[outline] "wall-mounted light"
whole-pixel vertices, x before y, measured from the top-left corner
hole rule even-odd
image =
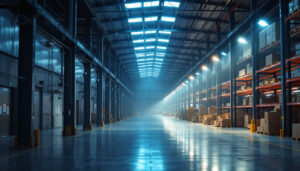
[[[202,65],[201,69],[204,71],[207,71],[208,69],[209,68],[205,65]]]
[[[189,80],[194,80],[194,76],[192,75],[190,75],[189,78]]]
[[[247,42],[247,40],[243,37],[239,37],[238,40],[238,42],[242,44],[246,44]]]
[[[263,27],[266,27],[270,24],[266,23],[268,22],[262,19],[261,18],[258,22],[259,25]]]
[[[213,55],[212,58],[213,61],[215,62],[219,62],[220,60],[218,56],[217,55]]]
[[[227,56],[227,53],[225,52],[221,52],[221,55],[226,56]]]
[[[200,75],[200,73],[198,72],[196,72],[195,75]]]

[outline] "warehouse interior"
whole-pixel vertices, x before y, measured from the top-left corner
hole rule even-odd
[[[300,164],[300,0],[0,0],[0,170],[176,170],[297,170]]]

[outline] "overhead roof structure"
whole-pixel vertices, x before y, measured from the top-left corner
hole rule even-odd
[[[249,0],[151,0],[145,0],[141,1],[135,0],[89,0],[91,3],[105,30],[104,35],[112,44],[111,45],[124,68],[129,74],[133,80],[135,80],[152,77],[160,79],[166,79],[174,81],[178,80],[182,75],[186,71],[204,56],[216,43],[216,27],[222,25],[220,32],[222,39],[228,32],[228,14],[232,12],[231,9],[234,8],[235,16],[235,23],[237,24],[243,20],[250,12],[248,6]]]

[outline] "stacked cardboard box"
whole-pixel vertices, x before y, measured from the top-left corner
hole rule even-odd
[[[281,95],[276,95],[278,96],[261,96],[259,100],[260,104],[264,104],[279,103],[281,100]]]
[[[252,72],[252,68],[251,64],[248,63],[246,66],[246,74],[251,74]]]
[[[300,139],[300,123],[296,123],[292,125],[292,138],[299,139]]]
[[[259,32],[259,49],[261,49],[265,48],[267,44],[266,41],[266,31],[264,28],[263,30]]]
[[[245,69],[241,69],[239,72],[238,78],[239,77],[241,77],[245,75],[246,73],[246,69],[244,68]]]
[[[207,107],[202,107],[199,109],[199,113],[202,114],[206,114],[207,113],[206,108]]]
[[[231,119],[227,119],[223,118],[220,120],[220,127],[231,127]]]
[[[189,107],[188,110],[188,121],[191,121],[192,123],[194,115],[195,112],[193,107]]]
[[[278,54],[272,53],[274,54],[270,54],[266,56],[265,61],[265,66],[269,66],[276,63],[280,61],[280,55]]]
[[[264,115],[264,119],[263,117],[260,121],[260,126],[259,131],[265,133],[265,134],[274,135],[278,135],[280,131],[281,127],[281,108],[278,106],[277,105],[274,109],[274,111],[269,112],[265,112]]]
[[[217,111],[216,107],[208,107],[208,114],[216,114],[217,112]]]
[[[251,46],[244,46],[243,51],[243,58],[247,58],[251,56],[252,49]]]
[[[239,110],[236,114],[236,126],[239,127],[243,127],[244,125],[244,114],[242,110]]]
[[[215,127],[220,127],[220,122],[216,120],[215,121],[214,119],[213,124]]]
[[[266,37],[267,45],[269,45],[279,40],[280,31],[279,28],[279,23],[277,22],[272,23],[270,26],[267,27],[266,32]]]
[[[203,123],[204,117],[204,115],[199,115],[198,117],[198,121],[199,123]]]
[[[247,128],[248,128],[248,124],[251,124],[252,116],[250,115],[244,115],[244,127]]]
[[[211,125],[214,120],[216,119],[216,115],[208,114],[209,115],[204,115],[203,124],[207,125]]]

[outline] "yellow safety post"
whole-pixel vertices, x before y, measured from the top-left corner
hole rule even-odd
[[[40,143],[40,130],[39,129],[35,129],[34,132],[34,141],[35,147],[38,147]]]
[[[89,125],[89,130],[92,130],[93,128],[92,124]]]
[[[251,121],[250,128],[250,132],[256,132],[256,127],[255,120],[253,118]]]
[[[285,137],[284,133],[284,129],[280,129],[280,136],[281,138]]]

